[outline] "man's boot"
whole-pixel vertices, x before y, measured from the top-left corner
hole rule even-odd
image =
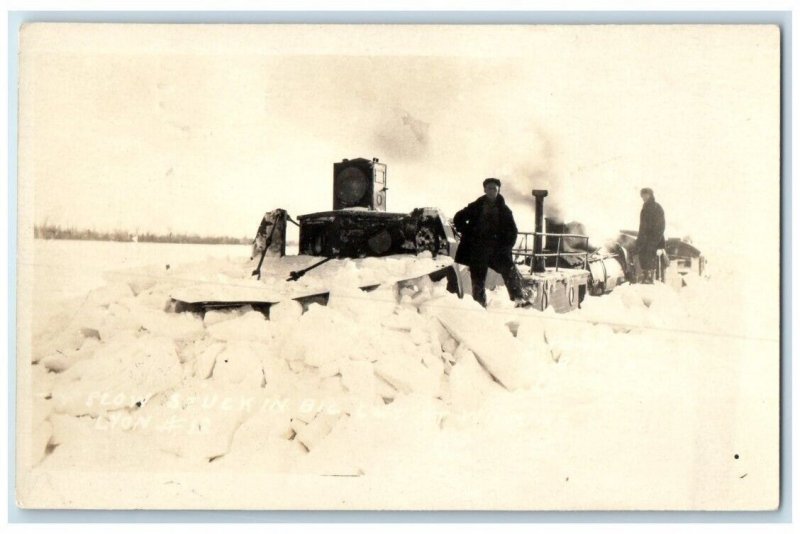
[[[516,265],[512,265],[504,275],[503,278],[511,301],[518,302],[522,300],[526,300],[529,296],[523,288],[523,283],[522,276]]]
[[[487,307],[485,288],[485,282],[472,280],[472,295],[474,300],[480,304],[485,308]]]

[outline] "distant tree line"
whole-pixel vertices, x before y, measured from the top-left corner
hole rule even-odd
[[[176,233],[170,232],[166,234],[156,234],[148,232],[134,233],[122,230],[104,231],[99,231],[88,229],[65,228],[55,225],[46,224],[34,226],[34,238],[39,239],[56,239],[79,240],[111,241],[128,242],[132,241],[143,242],[195,244],[248,244],[252,243],[252,238],[244,237],[238,238],[226,236],[202,236],[195,234]]]

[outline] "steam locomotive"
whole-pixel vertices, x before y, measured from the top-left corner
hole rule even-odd
[[[379,257],[395,254],[417,254],[428,250],[434,255],[455,256],[459,237],[452,224],[441,210],[432,207],[418,208],[408,213],[387,212],[387,167],[377,159],[356,158],[333,164],[333,209],[299,216],[299,254],[311,256],[345,258]],[[587,293],[600,294],[610,291],[628,277],[628,255],[621,245],[612,250],[593,251],[588,249],[588,237],[584,235],[544,230],[544,200],[548,191],[536,190],[532,192],[536,205],[536,227],[534,232],[520,232],[513,254],[521,274],[526,295],[534,308],[541,310],[551,307],[559,313],[577,308]],[[462,296],[465,287],[470,287],[468,268],[455,265],[431,277],[435,279],[447,278],[449,290]]]
[[[201,309],[234,307],[248,304],[263,310],[284,299],[291,298],[306,306],[313,302],[326,304],[329,291],[299,292],[292,283],[309,271],[328,261],[429,252],[432,258],[455,257],[460,238],[451,221],[437,207],[423,207],[404,213],[387,211],[387,167],[377,159],[359,158],[333,163],[333,209],[299,216],[296,223],[283,208],[267,212],[262,219],[253,243],[252,259],[261,258],[252,274],[260,279],[264,260],[304,265],[302,269],[292,271],[283,290],[266,292],[256,287],[210,287],[184,288],[172,295],[178,309]],[[518,232],[518,241],[511,252],[520,274],[525,298],[532,307],[542,311],[551,308],[559,313],[577,309],[587,294],[600,295],[611,291],[622,282],[636,280],[636,264],[629,253],[632,236],[624,232],[617,241],[600,248],[590,248],[588,235],[583,234],[579,225],[565,225],[545,216],[544,201],[548,194],[547,190],[532,190],[536,215],[534,232]],[[433,270],[422,274],[435,281],[446,279],[448,291],[463,297],[465,287],[471,287],[468,268],[449,261],[439,261]],[[299,225],[299,255],[286,257],[286,228],[288,221]],[[701,271],[705,260],[692,246],[681,246],[681,252],[690,255],[689,266],[699,256]],[[386,282],[398,286],[414,280],[381,280],[360,289],[369,291]]]

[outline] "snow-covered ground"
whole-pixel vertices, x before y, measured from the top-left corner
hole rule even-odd
[[[200,315],[171,312],[169,294],[200,282],[251,286],[249,250],[237,249],[220,257],[133,263],[124,271],[110,258],[104,285],[76,283],[53,292],[50,275],[36,271],[30,382],[32,394],[31,436],[21,460],[30,471],[21,481],[20,499],[57,506],[258,507],[504,508],[756,508],[777,505],[778,377],[777,309],[754,316],[747,311],[758,296],[737,290],[735,265],[711,261],[708,277],[689,276],[685,287],[623,285],[603,297],[587,297],[580,310],[565,315],[512,308],[502,287],[491,292],[489,310],[447,292],[441,282],[363,292],[354,287],[381,274],[385,261],[335,262],[308,274],[303,284],[333,287],[328,306],[312,305],[305,313],[297,302],[285,301],[271,308],[269,318],[249,308]],[[109,488],[93,487],[76,496],[72,479],[95,474],[120,480],[136,479],[147,488],[119,495]],[[393,279],[432,266],[431,258],[390,259]],[[233,495],[221,489],[262,475],[276,485]],[[276,288],[273,277],[265,276],[263,286]],[[285,274],[280,265],[267,260],[270,269]]]

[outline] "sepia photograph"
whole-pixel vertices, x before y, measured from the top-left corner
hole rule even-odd
[[[532,510],[767,511],[779,508],[780,495],[781,243],[781,28],[765,24],[538,25],[534,24],[168,24],[35,22],[20,27],[18,103],[15,501],[22,509],[167,510]]]

